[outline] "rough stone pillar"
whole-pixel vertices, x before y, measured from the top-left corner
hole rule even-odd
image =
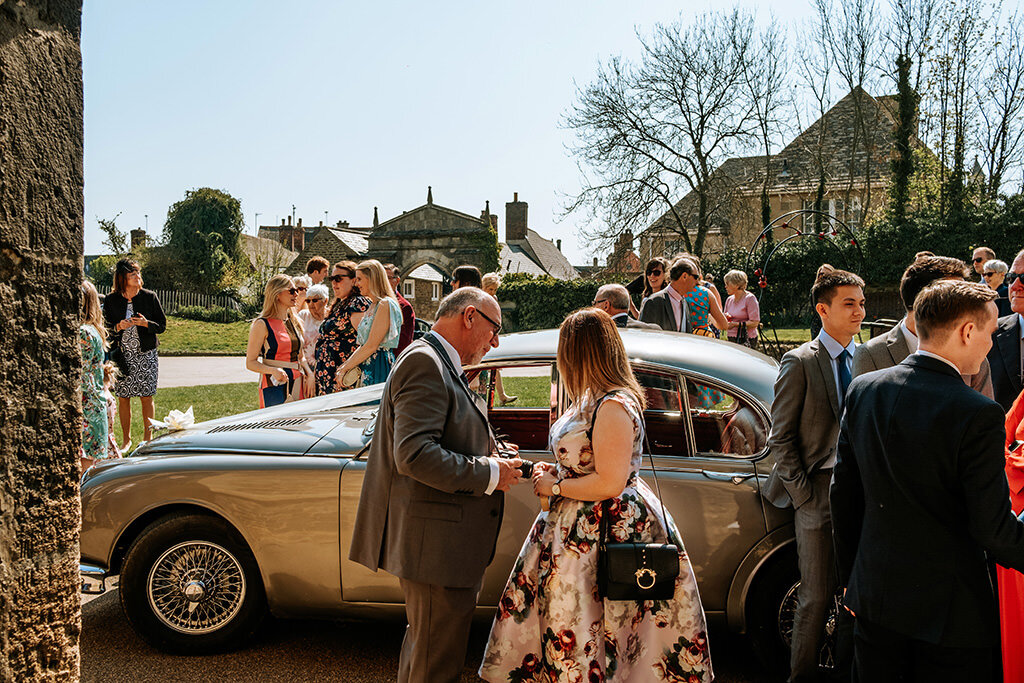
[[[0,681],[77,680],[79,668],[80,603],[77,572],[80,511],[78,492],[81,409],[78,322],[83,242],[83,99],[80,44],[81,0],[0,0]]]

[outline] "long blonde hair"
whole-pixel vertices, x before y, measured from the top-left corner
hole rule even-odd
[[[82,325],[90,325],[95,328],[99,335],[104,349],[107,349],[107,332],[97,290],[91,281],[83,281],[81,286],[82,300],[80,315]]]
[[[377,299],[390,298],[397,301],[394,291],[388,279],[386,270],[379,260],[371,259],[359,263],[356,267],[357,271],[362,272],[369,282],[370,288],[373,292],[359,292],[363,295]]]
[[[575,401],[582,398],[587,392],[595,399],[613,390],[622,389],[630,393],[642,408],[646,406],[646,397],[633,372],[618,330],[610,317],[603,311],[592,308],[585,308],[571,313],[560,326],[557,359],[558,370],[570,398]]]
[[[263,308],[260,317],[265,318],[275,317],[277,312],[277,298],[279,294],[294,287],[294,281],[290,276],[283,274],[277,274],[270,278],[265,288]],[[290,321],[297,332],[302,330],[302,326],[289,306],[287,310],[286,320]]]

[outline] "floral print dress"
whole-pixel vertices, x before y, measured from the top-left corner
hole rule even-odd
[[[315,358],[314,371],[317,395],[329,394],[336,391],[335,379],[337,368],[341,366],[358,346],[356,329],[351,322],[352,314],[365,312],[370,306],[369,299],[355,294],[343,300],[336,299],[320,327],[319,336],[316,341],[314,354]]]
[[[639,477],[643,439],[642,411],[634,399],[623,391],[606,398],[621,403],[634,422],[631,474],[624,490],[610,505],[612,537],[619,542],[664,542],[666,537],[680,549],[680,570],[672,601],[604,601],[598,596],[596,583],[598,534],[602,513],[601,501],[588,502],[553,496],[550,511],[540,513],[518,557],[499,604],[479,675],[486,680],[516,683],[566,681],[677,681],[707,683],[713,679],[704,614],[693,572],[674,520],[663,518],[661,504],[652,490]],[[559,476],[568,479],[594,473],[593,454],[588,434],[595,403],[587,396],[572,407],[550,429],[550,445],[557,460]]]
[[[82,362],[82,376],[81,380],[83,415],[82,432],[82,455],[87,458],[100,459],[107,457],[108,428],[107,409],[103,379],[104,350],[102,341],[98,331],[91,325],[81,325],[80,330],[80,346]]]

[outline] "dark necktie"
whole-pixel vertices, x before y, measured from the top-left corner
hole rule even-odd
[[[837,359],[838,366],[839,390],[840,408],[844,405],[847,390],[851,381],[851,374],[848,366],[848,362],[851,357],[850,353],[844,349]]]

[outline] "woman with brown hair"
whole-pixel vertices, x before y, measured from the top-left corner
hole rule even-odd
[[[353,261],[339,261],[334,265],[332,274],[329,278],[334,299],[329,311],[320,327],[320,335],[317,339],[314,353],[315,359],[314,365],[317,395],[323,395],[335,392],[339,389],[336,380],[337,370],[347,359],[358,345],[356,340],[357,334],[353,318],[358,322],[358,317],[370,307],[370,301],[361,294],[355,285],[356,265]]]
[[[80,331],[79,337],[82,361],[82,376],[81,381],[83,414],[81,462],[82,472],[96,461],[107,457],[108,433],[107,408],[104,387],[104,355],[107,337],[97,289],[90,281],[84,281],[81,286],[82,299]]]
[[[668,273],[670,266],[670,262],[665,257],[654,257],[646,264],[644,286],[642,297],[643,301],[653,294],[665,288],[668,284]]]
[[[355,283],[362,295],[369,299],[370,307],[356,322],[358,347],[339,369],[335,381],[340,387],[347,372],[357,367],[362,368],[361,384],[365,386],[385,382],[395,359],[393,349],[397,347],[403,320],[401,310],[384,268],[379,261],[370,259],[357,264]]]
[[[270,279],[265,288],[263,309],[260,316],[254,320],[250,329],[246,357],[246,368],[260,375],[258,398],[260,408],[281,404],[287,401],[305,398],[313,395],[314,387],[313,375],[302,354],[302,326],[294,312],[298,296],[298,291],[291,277],[279,273]]]
[[[634,376],[617,328],[605,312],[590,308],[571,313],[560,328],[556,367],[573,403],[550,429],[550,444],[558,465],[539,463],[533,471],[534,492],[551,500],[549,510],[540,513],[513,569],[499,604],[480,672],[484,680],[688,680],[708,682],[713,678],[704,616],[695,578],[677,528],[651,489],[639,477],[644,440],[643,411],[646,397]],[[672,599],[664,601],[607,601],[598,596],[596,567],[601,521],[606,513],[612,543],[671,543],[677,546],[680,565]]]
[[[120,376],[115,385],[115,393],[118,398],[118,409],[123,437],[121,449],[126,450],[131,446],[131,397],[140,397],[143,417],[143,441],[152,439],[150,419],[154,417],[154,396],[157,390],[158,372],[157,335],[166,330],[166,319],[156,294],[143,288],[143,279],[138,261],[126,258],[117,262],[114,274],[113,291],[105,297],[103,304],[104,317],[108,332],[112,335],[110,342],[110,356],[120,370]]]

